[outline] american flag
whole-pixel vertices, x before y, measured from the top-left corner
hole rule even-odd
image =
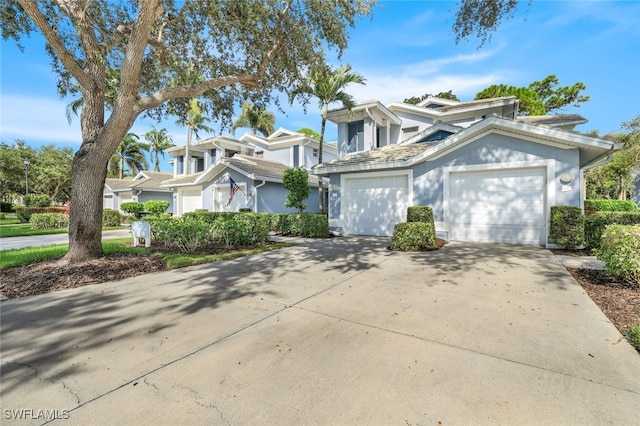
[[[228,200],[227,205],[228,206],[230,205],[233,199],[235,194],[238,190],[242,191],[241,187],[230,177],[229,176],[230,188],[230,196]]]

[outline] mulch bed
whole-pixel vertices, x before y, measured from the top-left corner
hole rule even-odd
[[[633,326],[640,323],[640,283],[636,282],[613,278],[606,275],[604,271],[587,269],[574,269],[568,268],[568,270],[607,317],[618,329],[623,334],[628,333]]]

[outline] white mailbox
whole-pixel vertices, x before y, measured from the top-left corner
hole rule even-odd
[[[151,238],[150,223],[146,221],[135,221],[131,223],[131,231],[134,240],[133,243],[134,246],[138,246],[140,238],[144,238],[145,242],[145,247],[149,248],[151,244]]]

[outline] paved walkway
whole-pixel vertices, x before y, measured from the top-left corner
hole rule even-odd
[[[42,424],[45,420],[15,421],[17,415],[33,418],[41,409],[62,418],[53,424],[205,424],[209,425],[336,424],[409,425],[454,424],[637,424],[640,401],[640,358],[550,251],[534,247],[453,243],[434,253],[399,253],[386,250],[388,239],[364,238],[334,238],[243,258],[15,300],[1,302],[2,350],[1,365],[3,424]]]
[[[65,233],[61,234],[56,234],[32,236],[0,238],[0,250],[8,250],[28,247],[45,246],[55,244],[68,244],[69,241],[68,234]],[[121,230],[111,230],[103,231],[103,239],[123,238],[132,237],[129,229],[123,229]]]

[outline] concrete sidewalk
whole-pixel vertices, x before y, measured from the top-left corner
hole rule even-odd
[[[439,424],[637,424],[640,401],[640,358],[550,251],[534,247],[453,243],[436,252],[402,253],[387,251],[387,238],[333,238],[240,259],[136,277],[121,281],[2,302],[1,307],[2,345],[1,388],[3,423],[43,424],[46,416],[59,418],[54,424]]]
[[[55,244],[69,244],[69,238],[67,233],[57,234],[17,237],[12,237],[0,238],[0,250],[6,250],[30,247],[45,246]],[[103,239],[123,238],[132,237],[132,235],[129,229],[117,229],[115,230],[111,230],[103,231],[102,236]]]

